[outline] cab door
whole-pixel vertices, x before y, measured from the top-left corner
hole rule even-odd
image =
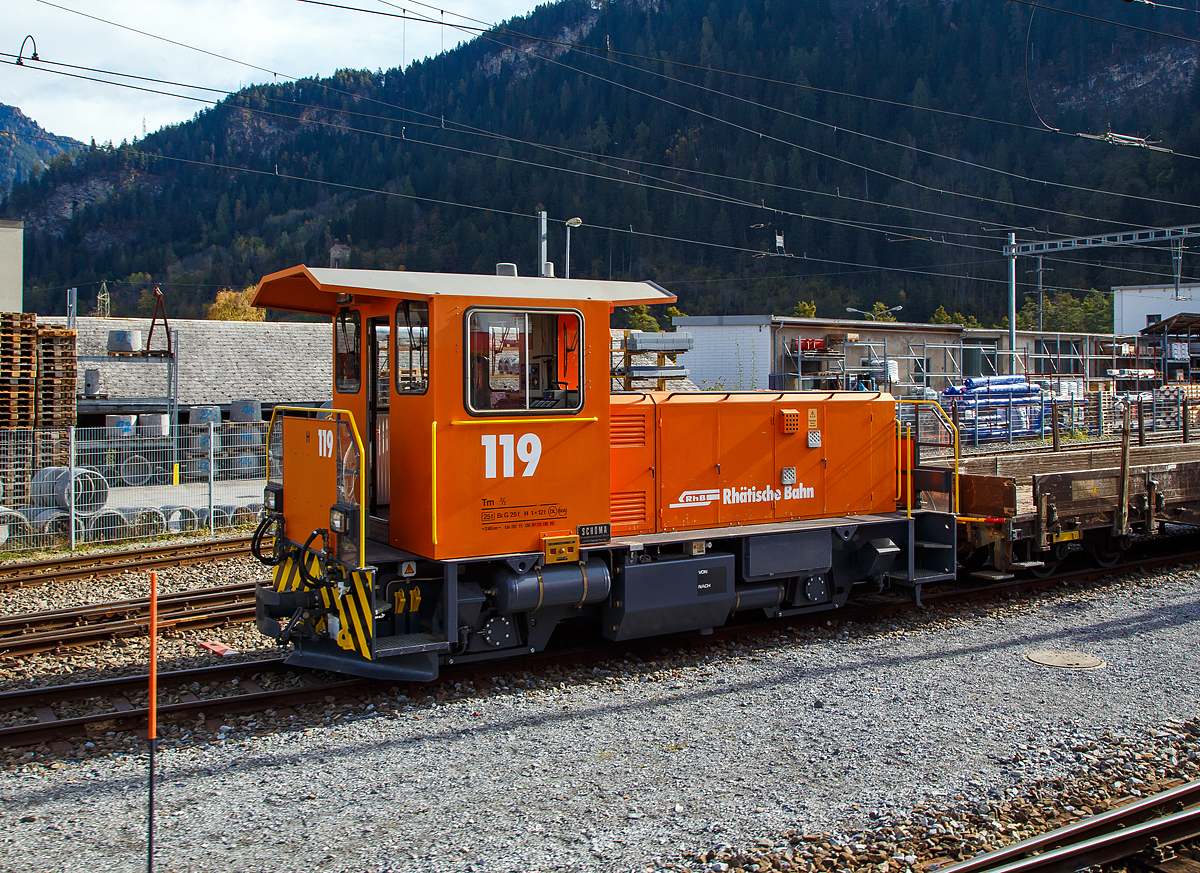
[[[377,517],[387,515],[380,510],[390,506],[390,438],[391,348],[392,329],[389,316],[369,318],[367,336],[367,418],[365,435],[369,443],[367,447],[368,476],[367,483],[370,514]]]

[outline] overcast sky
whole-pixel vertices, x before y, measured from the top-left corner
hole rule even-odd
[[[246,85],[271,81],[273,76],[237,61],[278,72],[280,80],[331,73],[340,68],[389,69],[429,56],[470,37],[462,31],[440,26],[318,6],[291,0],[0,0],[0,52],[7,53],[0,68],[0,102],[15,106],[48,131],[85,141],[132,140],[147,132],[191,118],[205,104],[57,75],[11,64],[26,34],[33,36],[41,59],[232,91]],[[533,10],[536,0],[457,0],[445,9],[447,22],[467,23],[450,12],[493,23]],[[397,13],[404,6],[410,14],[440,15],[433,7],[404,0],[334,0],[340,4]],[[83,17],[70,9],[233,59],[226,60]],[[178,91],[172,87],[143,83],[144,87]],[[26,44],[24,58],[33,50]]]

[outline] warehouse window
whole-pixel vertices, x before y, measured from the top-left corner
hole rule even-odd
[[[361,385],[361,320],[358,311],[342,310],[335,319],[335,340],[334,344],[335,366],[335,386],[338,393],[347,394],[354,394],[359,392]]]
[[[534,411],[540,413],[567,413],[581,410],[583,377],[580,344],[583,332],[581,315],[574,311],[470,310],[468,317],[466,355],[466,405],[471,412],[514,411]]]
[[[428,303],[421,301],[405,301],[397,306],[396,314],[397,336],[395,344],[396,391],[400,394],[425,394],[428,388]]]

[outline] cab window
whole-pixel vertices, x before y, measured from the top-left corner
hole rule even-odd
[[[580,345],[583,334],[582,317],[576,311],[524,311],[475,309],[469,311],[466,353],[466,403],[469,410],[480,413],[529,411],[538,413],[575,412],[582,408],[583,371]]]
[[[338,393],[347,394],[359,393],[361,385],[361,320],[358,311],[340,311],[335,320],[334,354],[335,358],[335,386]]]
[[[397,335],[395,343],[395,359],[396,389],[398,394],[425,394],[428,388],[428,303],[418,301],[405,301],[397,306],[396,315]]]

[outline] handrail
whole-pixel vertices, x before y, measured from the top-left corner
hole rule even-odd
[[[913,465],[910,460],[907,466],[906,488],[907,496],[907,518],[911,519],[912,515]],[[912,431],[913,427],[911,424],[907,426],[907,436],[908,444],[912,444]]]
[[[960,444],[958,429],[937,400],[915,399],[897,399],[897,406],[904,404],[910,404],[914,406],[914,424],[918,426],[918,440],[919,438],[919,417],[917,411],[921,405],[933,407],[935,415],[952,437],[954,455],[952,504],[951,511],[958,513],[960,496],[959,489]],[[900,483],[898,478],[897,500],[900,500]],[[909,467],[913,466],[910,459]],[[900,416],[897,416],[897,424]],[[911,479],[911,468],[909,474]]]
[[[366,481],[367,477],[365,448],[359,433],[353,413],[349,409],[288,406],[279,405],[273,409],[268,429],[268,446],[278,412],[293,412],[309,414],[315,412],[329,416],[346,415],[359,455],[359,536],[359,561],[360,565],[364,562],[366,553],[365,544],[366,516],[368,510],[366,496]],[[268,481],[270,477],[270,454],[269,449],[267,453],[268,473]]]
[[[437,530],[437,423],[435,419],[432,423],[431,436],[431,533],[432,543],[435,547],[438,543]]]

